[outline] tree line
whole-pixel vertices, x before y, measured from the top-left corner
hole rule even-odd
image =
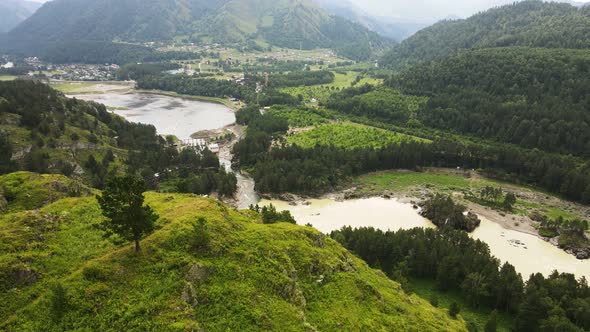
[[[501,48],[471,51],[439,61],[417,66],[393,77],[387,84],[411,95],[429,96],[428,102],[417,112],[416,117],[421,123],[429,127],[518,145],[528,149],[536,148],[551,152],[590,157],[590,101],[590,57],[587,52],[579,50],[559,50],[516,48]]]
[[[331,233],[331,237],[363,259],[372,267],[380,269],[393,279],[401,282],[406,290],[411,291],[411,284],[407,281],[412,278],[420,278],[434,281],[441,291],[458,291],[472,307],[502,310],[514,316],[514,331],[581,331],[590,329],[590,289],[585,278],[576,280],[575,275],[555,272],[546,277],[539,273],[531,275],[526,283],[513,266],[508,263],[500,264],[499,260],[491,255],[488,245],[481,241],[472,239],[466,233],[448,228],[437,230],[419,228],[385,232],[371,228],[358,228],[345,227]]]

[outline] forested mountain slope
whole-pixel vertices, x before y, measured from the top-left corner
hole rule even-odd
[[[0,304],[0,329],[36,331],[97,330],[179,331],[192,330],[221,331],[229,330],[302,331],[367,330],[466,331],[463,320],[451,318],[445,311],[436,308],[414,295],[406,295],[399,285],[365,264],[330,238],[311,228],[284,223],[262,224],[260,215],[251,211],[239,212],[214,200],[185,195],[147,193],[146,202],[160,215],[155,233],[142,240],[143,251],[137,255],[125,242],[116,244],[104,238],[96,226],[103,218],[97,201],[83,192],[35,210],[11,212],[0,216],[0,293],[4,300]],[[0,177],[0,182],[8,191],[18,178],[39,176],[27,173],[17,173]],[[56,175],[53,182],[69,181]]]
[[[443,21],[420,31],[394,48],[383,57],[382,61],[385,65],[398,68],[435,59],[440,59],[464,49],[515,46],[581,49],[590,48],[590,7],[577,8],[568,4],[548,3],[533,0],[529,0],[489,10],[464,20]]]
[[[37,2],[17,0],[0,0],[0,33],[8,32],[9,31],[34,13],[41,5]]]
[[[213,1],[195,0],[125,0],[121,1],[107,0],[57,0],[45,4],[37,13],[13,30],[4,44],[11,48],[11,42],[18,43],[27,42],[22,48],[34,49],[35,44],[47,45],[55,42],[88,41],[125,41],[129,42],[170,41],[175,38],[197,42],[240,43],[247,41],[265,41],[273,45],[282,47],[311,49],[319,47],[335,49],[343,55],[357,59],[365,59],[375,51],[382,49],[389,43],[377,34],[358,24],[330,15],[309,0],[217,0]]]
[[[467,51],[443,60],[416,66],[394,77],[390,84],[408,94],[431,96],[429,102],[419,111],[417,118],[425,125],[432,127],[516,144],[526,148],[536,148],[548,151],[590,157],[590,53],[584,50],[541,49],[537,48],[496,48]]]

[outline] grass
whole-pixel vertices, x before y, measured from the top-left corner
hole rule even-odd
[[[379,195],[385,192],[389,191],[414,195],[421,198],[424,189],[449,194],[458,192],[476,194],[483,188],[487,186],[500,187],[515,192],[532,193],[539,197],[548,196],[542,191],[538,191],[534,188],[524,187],[479,176],[469,177],[462,173],[449,170],[438,170],[423,172],[402,171],[398,170],[372,173],[358,177],[353,181],[353,186],[357,187],[357,191],[363,195]],[[519,198],[515,206],[515,214],[528,215],[533,211],[537,211],[552,219],[562,216],[566,219],[580,218],[584,213],[578,213],[565,211],[563,205],[564,201],[560,199],[554,201],[541,203],[525,198]]]
[[[17,79],[17,76],[7,75],[0,75],[0,81],[11,81]]]
[[[474,308],[466,303],[458,292],[443,292],[437,289],[434,281],[423,279],[414,279],[409,282],[411,290],[421,297],[426,299],[430,299],[434,297],[438,299],[438,305],[440,308],[449,309],[451,304],[455,302],[460,305],[461,310],[460,314],[466,321],[474,323],[478,328],[479,331],[484,331],[485,324],[487,323],[491,310],[482,308]],[[512,321],[512,317],[505,313],[499,313],[498,318],[498,332],[506,332],[511,331]]]
[[[250,211],[239,212],[217,201],[188,195],[147,193],[146,200],[160,216],[156,231],[142,241],[143,250],[139,255],[134,253],[130,244],[123,242],[118,244],[105,240],[95,226],[103,219],[95,198],[66,198],[36,210],[0,215],[0,293],[3,299],[0,305],[0,330],[60,331],[65,330],[117,330],[136,331],[235,330],[239,331],[364,330],[466,331],[463,321],[451,319],[446,312],[435,308],[419,297],[406,295],[398,284],[390,280],[382,273],[369,267],[334,241],[312,228],[288,224],[262,225],[259,216]],[[206,248],[194,246],[194,224],[198,217],[206,218],[206,231],[210,239]],[[55,309],[56,297],[50,289],[59,282],[66,291],[65,303]]]
[[[288,144],[296,144],[305,148],[310,148],[319,145],[330,145],[348,149],[363,148],[372,148],[377,149],[388,145],[405,141],[417,140],[424,141],[424,140],[408,135],[393,132],[350,122],[334,123],[319,126],[311,130],[297,133],[287,138]]]
[[[134,87],[132,85],[126,82],[112,81],[104,82],[106,81],[94,81],[90,82],[74,81],[64,82],[66,81],[60,81],[56,82],[51,82],[51,87],[62,92],[66,94],[98,94],[110,92],[126,92],[132,89]],[[108,88],[104,89],[106,85]]]
[[[0,193],[7,201],[7,207],[5,212],[17,212],[36,209],[61,199],[68,197],[76,197],[89,195],[92,190],[78,182],[61,175],[41,175],[29,172],[14,172],[0,177]]]
[[[347,72],[343,73],[335,72],[335,78],[333,83],[329,84],[318,85],[298,87],[289,87],[280,89],[281,92],[290,94],[291,95],[297,97],[301,95],[307,104],[312,104],[310,99],[316,99],[318,103],[325,102],[333,94],[343,89],[351,87],[359,74],[355,72]],[[355,85],[362,85],[367,84],[378,85],[382,84],[382,80],[365,77],[360,78],[362,79]]]
[[[290,127],[293,128],[302,128],[324,124],[328,123],[333,116],[335,115],[324,109],[317,109],[301,107],[294,107],[279,105],[272,107],[268,113],[278,117],[287,119]]]
[[[75,82],[77,83],[62,83],[52,84],[51,87],[62,92],[67,94],[69,93],[73,93],[77,92],[81,90],[87,90],[92,87],[96,85],[95,83],[81,83]]]

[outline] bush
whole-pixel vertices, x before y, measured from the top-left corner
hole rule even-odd
[[[459,305],[455,302],[453,302],[450,307],[449,310],[449,314],[451,317],[456,318],[459,313],[460,313],[460,309]]]

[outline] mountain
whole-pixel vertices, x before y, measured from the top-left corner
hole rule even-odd
[[[360,24],[371,30],[376,32],[385,37],[398,41],[404,40],[416,32],[434,22],[427,22],[416,20],[379,16],[372,15],[368,13],[361,8],[349,1],[327,0],[315,0],[322,8],[334,15],[339,16]]]
[[[0,0],[0,33],[8,32],[15,27],[20,23],[32,15],[41,5],[38,2],[15,0]]]
[[[0,215],[0,294],[4,300],[0,304],[0,329],[4,331],[128,330],[143,331],[374,331],[401,331],[410,326],[418,331],[467,331],[462,319],[452,319],[445,310],[436,308],[415,295],[408,295],[383,273],[372,269],[329,237],[312,228],[285,223],[263,224],[261,216],[253,211],[238,211],[215,200],[190,195],[146,193],[146,201],[160,217],[155,232],[142,240],[142,253],[136,254],[128,244],[105,239],[96,226],[103,218],[97,201],[87,188],[62,176],[19,172],[0,176],[0,183],[6,213]],[[20,204],[32,195],[38,204]],[[196,226],[199,219],[203,220],[203,227]],[[52,188],[62,188],[63,195]]]
[[[551,48],[566,48],[579,49],[590,48],[590,7],[577,8],[567,4],[551,3],[545,3],[538,1],[523,1],[523,2],[492,9],[463,20],[442,21],[428,28],[424,29],[394,48],[382,58],[382,63],[389,66],[398,68],[413,64],[442,58],[462,50],[474,48],[520,46]]]
[[[11,41],[25,41],[29,44],[81,41],[120,41],[129,42],[170,41],[176,38],[199,43],[210,42],[236,44],[248,42],[268,43],[280,47],[312,49],[313,48],[331,48],[346,56],[357,59],[366,58],[375,51],[380,50],[388,45],[388,41],[362,26],[339,17],[332,16],[308,0],[134,0],[57,0],[47,3],[36,13],[8,34]]]

